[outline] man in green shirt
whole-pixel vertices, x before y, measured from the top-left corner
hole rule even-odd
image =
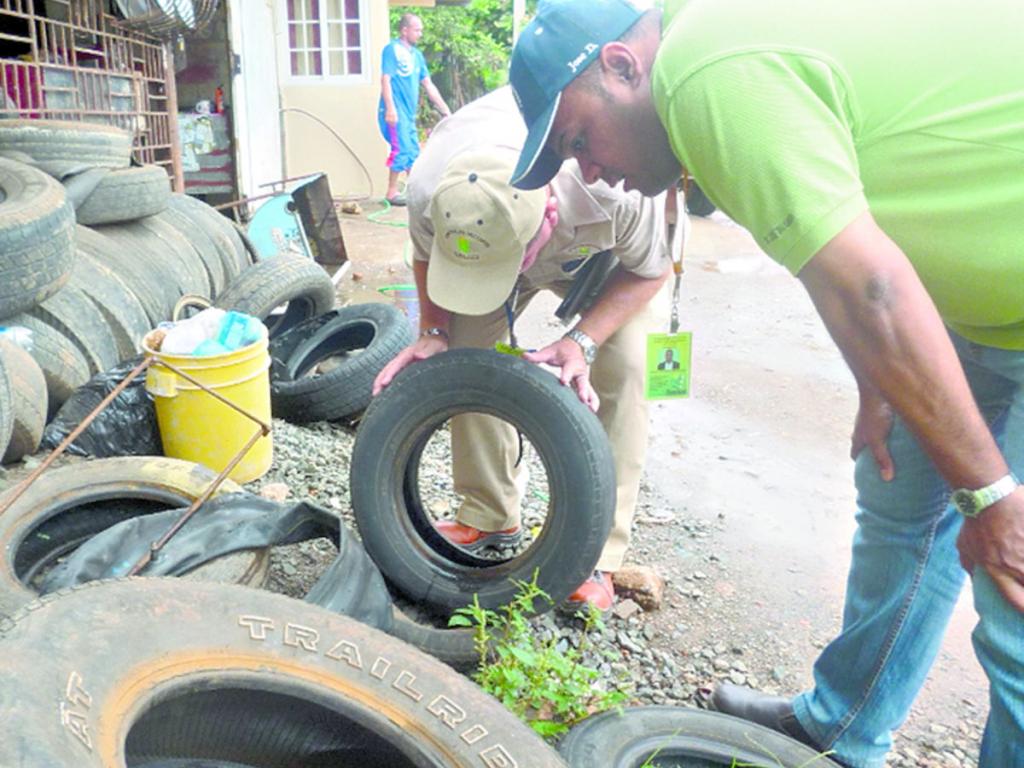
[[[967,5],[949,0],[828,4],[806,0],[759,4],[737,0],[667,0],[664,10],[639,10],[626,0],[549,0],[519,38],[509,76],[530,133],[512,182],[526,189],[545,183],[565,157],[576,157],[586,178],[655,193],[673,184],[685,167],[713,202],[752,233],[762,247],[802,281],[859,383],[860,403],[853,439],[859,509],[842,631],[815,662],[815,688],[790,700],[723,685],[712,699],[717,708],[793,735],[858,768],[882,766],[895,728],[902,722],[936,655],[966,572],[971,574],[979,623],[974,634],[975,651],[990,680],[990,714],[981,750],[981,768],[1024,765],[1024,495],[1016,476],[1024,472],[1024,17],[1024,6],[987,0]]]

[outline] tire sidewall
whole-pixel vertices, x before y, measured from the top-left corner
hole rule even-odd
[[[451,609],[467,605],[476,592],[483,606],[493,608],[510,601],[518,589],[510,580],[530,580],[537,569],[539,586],[557,603],[569,595],[591,574],[610,530],[615,501],[614,470],[608,441],[596,417],[580,403],[573,392],[531,363],[485,351],[462,349],[441,354],[407,367],[371,405],[360,424],[352,456],[350,482],[353,511],[365,546],[387,579],[409,597],[439,608]],[[529,439],[545,464],[552,503],[542,533],[523,556],[491,567],[477,568],[461,565],[433,550],[417,531],[403,499],[402,488],[413,449],[434,428],[453,415],[465,412],[488,413],[517,425]]]

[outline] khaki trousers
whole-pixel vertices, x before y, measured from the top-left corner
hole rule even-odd
[[[614,572],[621,567],[628,546],[648,440],[648,408],[643,394],[646,335],[656,327],[655,299],[601,345],[591,371],[591,381],[600,398],[599,418],[609,438],[614,459],[617,482],[617,500],[613,527],[597,566],[598,571]],[[460,523],[485,531],[503,530],[519,525],[519,506],[526,484],[525,472],[515,466],[520,451],[516,430],[505,421],[487,415],[471,414],[454,417],[451,423],[454,488],[464,499],[456,517]],[[504,308],[483,316],[452,315],[450,329],[450,347],[492,348],[495,342],[508,339],[508,327]],[[517,308],[518,316],[538,290],[521,291]],[[566,286],[551,288],[557,294],[563,294]]]

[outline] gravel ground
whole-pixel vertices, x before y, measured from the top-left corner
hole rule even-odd
[[[663,609],[622,619],[612,616],[590,647],[591,664],[599,668],[606,686],[625,679],[631,685],[633,704],[670,704],[699,706],[717,682],[726,680],[779,693],[791,693],[827,637],[813,638],[809,649],[785,632],[767,628],[755,643],[735,639],[745,617],[736,614],[728,595],[711,588],[732,566],[716,554],[725,525],[688,516],[670,500],[646,484],[642,487],[630,559],[653,567],[668,581]],[[265,477],[247,487],[255,491],[283,482],[291,498],[306,498],[336,512],[354,529],[348,494],[349,459],[356,432],[350,427],[324,423],[301,427],[274,420],[275,465]],[[888,764],[894,768],[967,768],[975,766],[985,703],[964,701],[965,716],[958,728],[914,721],[899,734]],[[331,560],[335,551],[331,542],[320,540],[274,549],[267,588],[301,598]],[[438,490],[426,503],[438,517],[449,517],[456,502],[447,473],[447,445],[442,435],[431,442],[421,466],[421,489],[426,482]],[[576,646],[580,642],[581,622],[554,612],[536,619],[544,632],[561,636],[563,642]],[[525,518],[528,526],[543,522],[544,477],[536,468],[532,473]],[[678,566],[685,554],[685,562],[702,564],[697,568]]]

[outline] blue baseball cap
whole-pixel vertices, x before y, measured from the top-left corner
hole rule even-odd
[[[542,0],[536,15],[522,31],[513,52],[510,69],[510,82],[516,101],[528,127],[528,136],[511,180],[513,186],[523,189],[535,189],[547,183],[557,174],[563,160],[545,146],[560,102],[561,92],[598,57],[603,44],[619,39],[645,12],[628,0]]]

